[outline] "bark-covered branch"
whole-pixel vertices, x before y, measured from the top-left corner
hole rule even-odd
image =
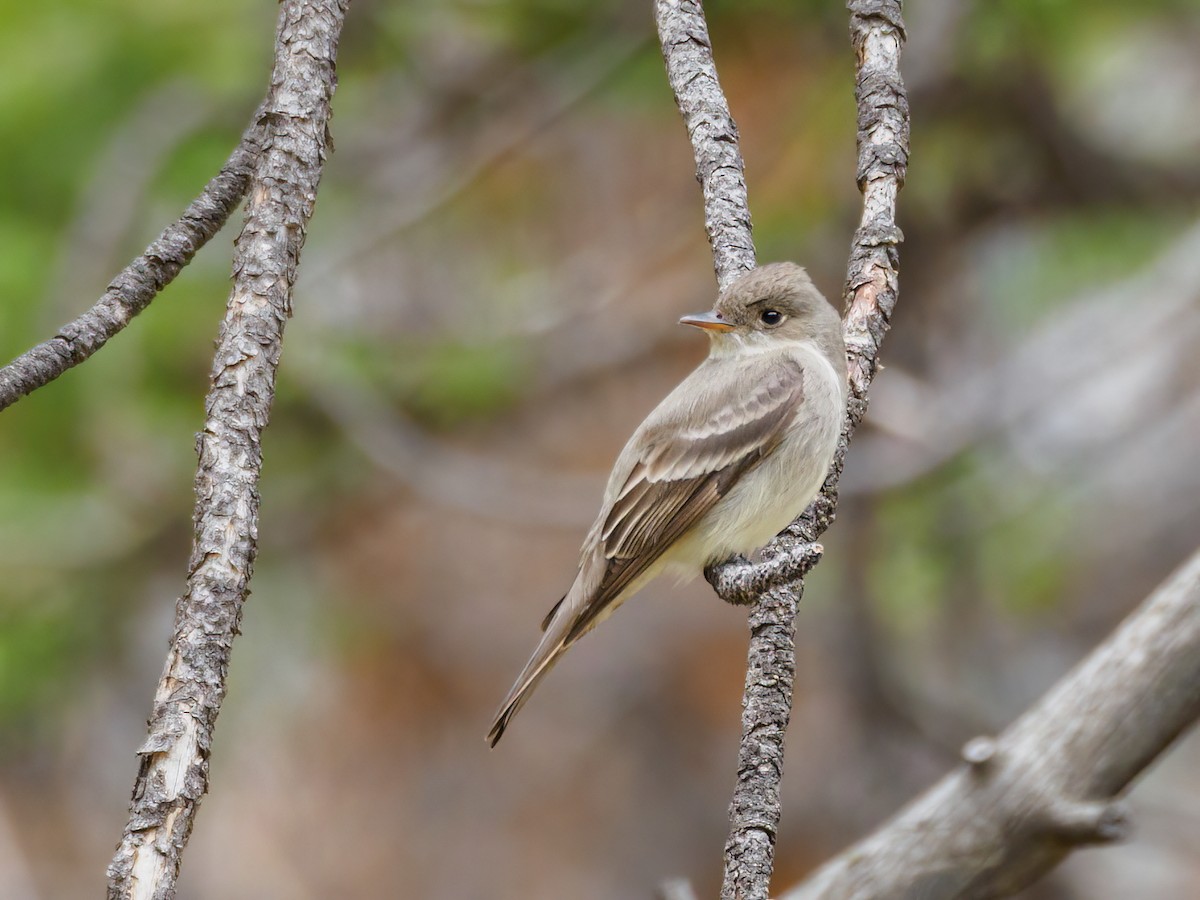
[[[702,187],[706,230],[712,247],[718,284],[723,287],[743,272],[753,269],[756,264],[743,162],[738,143],[738,131],[718,79],[701,0],[655,0],[656,22],[669,82],[693,147],[698,179]]]
[[[223,225],[245,196],[252,171],[259,157],[263,136],[261,107],[225,164],[175,222],[165,228],[158,238],[116,276],[104,294],[89,310],[61,328],[53,338],[35,346],[0,369],[0,411],[89,358],[145,308],[164,287],[169,284]]]
[[[870,836],[829,862],[782,900],[915,897],[936,898],[1005,896],[1018,890],[1048,871],[1075,847],[1117,840],[1127,831],[1127,815],[1120,797],[1131,781],[1200,716],[1200,554],[1199,550],[1103,643],[998,738],[974,738],[962,751],[966,762]]]
[[[124,835],[108,870],[110,898],[172,898],[182,855],[207,784],[214,725],[224,696],[232,641],[238,629],[256,550],[261,434],[268,421],[285,322],[291,313],[292,288],[327,149],[331,98],[334,90],[337,43],[349,0],[285,0],[280,9],[271,86],[259,120],[264,133],[262,151],[252,174],[243,228],[235,244],[232,288],[218,340],[203,430],[199,436],[194,539],[186,590],[177,605],[174,633],[152,712]]]
[[[731,826],[726,846],[722,900],[766,900],[779,821],[784,738],[789,719],[795,670],[794,621],[804,576],[821,555],[815,542],[832,521],[837,501],[837,486],[850,438],[866,411],[868,387],[877,369],[880,346],[896,301],[899,231],[895,222],[896,197],[904,179],[908,154],[908,109],[898,65],[904,37],[900,0],[849,0],[851,40],[856,54],[858,184],[864,196],[862,218],[853,240],[845,292],[844,332],[850,364],[849,413],[830,476],[812,506],[764,551],[762,562],[730,561],[705,573],[719,595],[732,602],[753,603],[736,788],[730,810]],[[701,5],[695,0],[656,0],[656,16],[669,78],[691,138],[705,201],[705,218],[721,285],[755,264],[748,206],[736,130],[718,82]]]

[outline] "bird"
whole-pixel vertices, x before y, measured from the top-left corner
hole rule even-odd
[[[533,690],[568,649],[652,579],[666,572],[687,578],[726,558],[754,553],[805,509],[818,492],[831,466],[846,409],[849,377],[840,316],[797,263],[780,262],[762,265],[739,276],[720,291],[711,312],[683,316],[679,322],[703,330],[710,339],[708,356],[642,421],[619,454],[609,478],[599,512],[582,545],[577,575],[567,592],[542,621],[543,636],[497,712],[486,740],[494,748]]]

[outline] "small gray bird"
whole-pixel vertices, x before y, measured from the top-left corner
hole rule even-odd
[[[694,576],[711,563],[759,549],[799,514],[816,495],[831,464],[846,408],[847,364],[839,316],[801,267],[791,263],[773,263],[744,274],[721,292],[712,312],[682,317],[681,323],[704,329],[710,338],[710,354],[638,427],[616,460],[599,513],[582,546],[579,570],[572,587],[542,621],[543,637],[500,708],[486,740],[494,746],[535,687],[565,651],[663,570]]]

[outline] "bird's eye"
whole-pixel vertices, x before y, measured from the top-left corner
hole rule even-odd
[[[777,310],[771,309],[765,309],[760,315],[760,319],[762,323],[768,326],[777,326],[783,319],[783,314]]]

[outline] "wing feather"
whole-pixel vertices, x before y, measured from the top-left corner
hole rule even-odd
[[[629,472],[592,530],[605,569],[596,588],[578,614],[566,637],[567,644],[582,634],[609,604],[724,497],[742,475],[771,453],[782,439],[804,397],[804,370],[799,360],[789,354],[769,368],[769,374],[747,392],[740,372],[727,370],[716,382],[704,385],[709,391],[706,404],[670,405],[671,397],[652,415],[629,447],[637,447],[632,463],[616,469]]]

